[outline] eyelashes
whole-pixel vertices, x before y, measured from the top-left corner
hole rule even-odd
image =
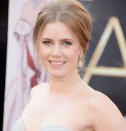
[[[52,43],[49,41],[43,41],[42,43],[46,45],[48,45]]]
[[[72,45],[72,42],[68,41],[63,41],[62,44],[66,46]],[[42,44],[49,45],[54,44],[52,42],[47,40],[48,41],[42,41]]]
[[[72,43],[68,41],[64,41],[64,45],[72,45]]]

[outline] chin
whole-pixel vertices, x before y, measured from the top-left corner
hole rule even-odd
[[[51,77],[55,77],[60,78],[64,77],[68,74],[67,73],[59,71],[60,72],[56,71],[52,71],[54,72],[49,72],[49,74]]]

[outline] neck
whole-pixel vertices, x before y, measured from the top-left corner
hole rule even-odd
[[[64,76],[62,77],[58,77],[50,76],[50,93],[55,94],[63,94],[70,93],[76,89],[76,87],[80,85],[82,82],[82,81],[78,73],[79,72],[74,72],[74,73],[66,75],[64,78]]]

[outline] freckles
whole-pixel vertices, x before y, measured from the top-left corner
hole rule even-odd
[[[42,55],[47,54],[47,49],[46,49],[41,45],[39,49],[40,54]]]
[[[70,52],[69,50],[69,54],[71,54],[73,56],[78,56],[80,51],[79,50],[78,48],[73,48]]]
[[[76,59],[77,57],[77,60],[80,53],[79,49],[77,48],[73,48],[69,50],[65,53],[66,55],[67,56],[72,59]]]
[[[46,52],[41,48],[39,51],[40,56],[41,60],[45,60],[44,59],[46,56]]]

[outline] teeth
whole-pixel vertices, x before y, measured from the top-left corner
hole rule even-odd
[[[52,61],[49,63],[56,65],[62,65],[66,62],[52,62]]]

